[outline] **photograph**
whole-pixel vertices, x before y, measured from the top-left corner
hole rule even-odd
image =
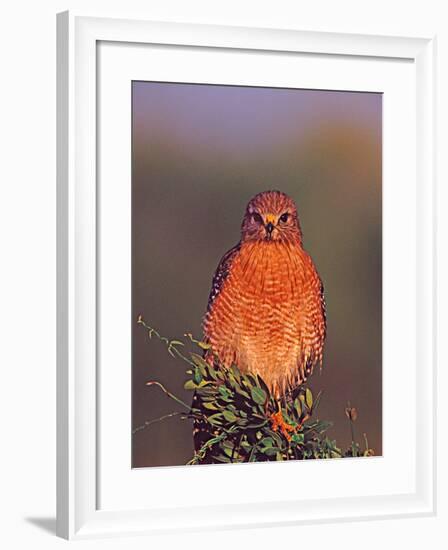
[[[343,458],[361,459],[382,455],[382,138],[383,94],[368,92],[170,82],[132,81],[132,214],[132,318],[132,468]]]

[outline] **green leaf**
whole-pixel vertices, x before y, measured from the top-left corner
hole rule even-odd
[[[224,410],[223,413],[222,413],[226,421],[230,422],[234,422],[238,419],[237,418],[233,412],[228,410]]]
[[[278,454],[276,453],[280,453],[281,455],[281,449],[277,447],[267,447],[263,449],[264,454],[265,454],[268,456],[274,456]]]
[[[294,401],[294,407],[296,411],[299,418],[301,417],[302,413],[302,409],[301,405],[300,400],[296,398]]]
[[[209,410],[219,410],[217,406],[212,402],[204,402],[203,405],[203,407]]]
[[[260,405],[264,405],[266,401],[267,397],[266,392],[262,389],[257,387],[253,387],[251,390],[251,394],[252,398],[256,403]]]
[[[303,444],[304,442],[304,434],[302,433],[297,433],[293,435],[291,439],[292,441],[298,444]]]
[[[309,410],[313,409],[312,408],[313,403],[313,399],[312,392],[308,389],[310,388],[306,388],[305,397],[306,404]]]
[[[205,369],[207,369],[209,365],[208,364],[202,357],[195,353],[191,353],[190,355],[192,360],[195,364],[196,366],[201,367]]]
[[[240,373],[238,369],[235,365],[232,365],[229,371],[232,374],[236,381],[240,382],[241,377]]]
[[[221,425],[222,415],[219,413],[217,413],[212,415],[207,418],[208,422],[212,424],[212,425],[216,425],[220,426]]]
[[[195,390],[197,387],[193,380],[187,380],[184,385],[184,389],[187,390]]]
[[[261,388],[265,391],[268,396],[269,393],[269,389],[264,381],[261,377],[262,376],[257,375],[257,380]]]
[[[216,394],[216,390],[212,383],[203,380],[197,385],[198,391],[201,395],[205,397],[205,396],[214,397]]]
[[[270,437],[265,437],[260,441],[260,445],[264,447],[273,447],[274,443],[273,439]]]
[[[234,448],[232,447],[224,446],[223,450],[226,455],[230,457],[233,457],[234,455]]]
[[[199,384],[202,380],[202,375],[199,368],[196,368],[195,370],[193,379],[196,384]]]
[[[219,377],[218,374],[218,373],[214,367],[210,366],[208,366],[205,370],[205,376],[207,376],[214,380],[215,381],[217,381]]]
[[[250,395],[244,390],[240,387],[242,386],[236,386],[235,390],[238,394],[247,399],[250,399]]]
[[[227,463],[231,462],[231,458],[223,455],[215,455],[214,454],[213,459],[218,461],[219,462]]]
[[[217,393],[217,397],[225,402],[225,404],[233,402],[232,401],[232,394],[229,392],[222,392],[220,390],[218,395]],[[225,406],[227,405],[222,405]]]

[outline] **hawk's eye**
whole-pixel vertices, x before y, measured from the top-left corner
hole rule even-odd
[[[288,221],[289,215],[289,213],[285,212],[287,213],[282,214],[280,218],[280,221],[284,223]]]
[[[260,214],[256,213],[253,213],[253,218],[255,222],[259,223],[263,223],[263,220]]]

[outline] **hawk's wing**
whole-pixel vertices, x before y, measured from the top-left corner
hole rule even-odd
[[[222,258],[216,270],[212,281],[212,285],[209,296],[208,301],[208,305],[207,309],[209,311],[215,299],[218,295],[229,273],[232,262],[236,254],[239,252],[241,244],[239,242],[225,254]]]
[[[307,296],[304,303],[306,313],[304,321],[304,329],[302,339],[302,349],[303,356],[299,365],[299,377],[300,383],[304,383],[313,371],[314,366],[320,363],[322,366],[323,352],[323,348],[326,336],[326,307],[323,283],[310,260],[312,268],[308,282],[309,286],[306,293]]]
[[[207,313],[209,315],[214,301],[219,294],[231,268],[232,261],[240,249],[240,242],[225,254],[221,259],[213,277],[212,284],[208,300]],[[193,432],[195,452],[198,452],[203,446],[213,435],[213,430],[206,421],[199,419],[195,419]],[[192,407],[201,407],[195,392],[193,398]],[[212,463],[208,452],[201,461],[201,463]],[[205,350],[203,355],[206,360],[209,356],[213,362],[213,354],[209,355],[209,351]],[[208,339],[204,333],[204,341],[207,343]]]

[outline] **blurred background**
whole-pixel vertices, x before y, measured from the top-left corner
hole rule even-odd
[[[132,92],[133,124],[132,185],[133,427],[180,408],[157,388],[144,385],[155,378],[188,403],[192,393],[184,390],[185,364],[170,357],[162,343],[148,339],[147,332],[135,322],[139,314],[162,334],[172,338],[191,332],[199,338],[213,274],[223,254],[239,240],[241,222],[248,199],[260,191],[276,188],[289,194],[296,201],[306,249],[311,255],[325,286],[328,329],[322,374],[316,371],[309,384],[313,391],[324,390],[317,416],[335,423],[329,434],[343,449],[350,444],[350,427],[344,411],[348,401],[359,411],[354,433],[360,443],[365,432],[376,455],[382,455],[382,291],[381,176],[382,94],[368,93],[141,82],[134,82]],[[132,467],[141,467],[185,464],[193,454],[191,422],[174,417],[137,432],[133,437]]]

